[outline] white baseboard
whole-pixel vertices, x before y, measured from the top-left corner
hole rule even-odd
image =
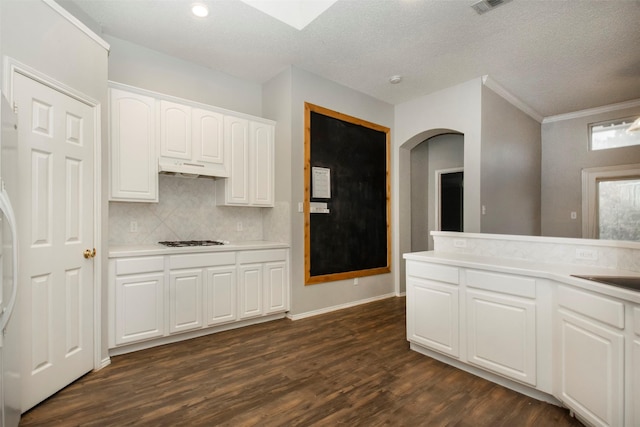
[[[395,293],[390,293],[361,300],[351,302],[329,307],[298,314],[294,314],[288,313],[287,318],[294,320],[298,320],[323,314],[368,303],[376,301],[393,297],[397,297]]]

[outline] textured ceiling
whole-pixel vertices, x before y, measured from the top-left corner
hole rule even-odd
[[[300,32],[238,0],[201,0],[210,8],[210,16],[204,20],[190,17],[189,6],[192,0],[68,0],[99,25],[104,33],[253,82],[264,83],[291,64],[393,104],[397,104],[486,74],[542,116],[561,114],[640,98],[640,0],[514,0],[480,16],[470,7],[474,0],[340,0]],[[403,75],[402,84],[389,85],[389,76]]]

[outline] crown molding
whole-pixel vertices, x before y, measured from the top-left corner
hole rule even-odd
[[[535,120],[540,123],[543,121],[543,116],[536,111],[518,98],[513,95],[500,85],[488,75],[484,75],[482,78],[483,85],[490,89],[526,114]]]
[[[574,112],[545,117],[542,122],[543,124],[585,117],[629,108],[640,107],[640,99],[634,100],[588,109],[582,110]]]
[[[43,2],[68,21],[89,37],[102,47],[108,52],[110,49],[110,45],[93,31],[78,19],[57,3],[53,0],[42,0]]]

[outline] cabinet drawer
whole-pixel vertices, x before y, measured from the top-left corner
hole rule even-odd
[[[160,271],[164,270],[164,257],[141,257],[139,258],[129,258],[119,259],[115,261],[115,274],[118,275],[135,274]]]
[[[466,283],[468,287],[476,288],[513,295],[529,298],[535,298],[536,292],[535,279],[531,278],[512,275],[489,272],[473,270],[466,270]]]
[[[280,249],[278,250],[266,250],[244,251],[238,253],[238,264],[258,263],[278,261],[286,261],[286,249]]]
[[[220,253],[201,253],[195,254],[173,255],[169,257],[169,270],[178,269],[200,267],[209,267],[235,264],[236,254],[235,252],[224,252]]]
[[[459,279],[458,268],[442,265],[419,262],[420,261],[407,261],[406,269],[407,275],[426,279],[455,284],[459,284]]]
[[[564,286],[558,287],[558,304],[570,310],[583,315],[620,329],[624,329],[624,304],[619,301],[592,293]]]
[[[634,316],[633,314],[634,324],[634,333],[639,336],[640,336],[640,307],[634,307],[633,310]]]

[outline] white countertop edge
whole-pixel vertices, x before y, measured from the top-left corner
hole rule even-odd
[[[291,245],[284,243],[265,241],[244,241],[240,242],[233,242],[224,245],[208,246],[186,247],[167,247],[159,244],[139,245],[114,245],[109,248],[109,258],[119,258],[136,256],[159,255],[169,255],[195,253],[220,252],[225,252],[249,250],[272,249],[288,249]]]
[[[608,269],[608,268],[567,264],[538,263],[521,260],[485,257],[474,255],[447,253],[440,253],[432,251],[408,253],[403,254],[404,259],[442,264],[454,266],[487,270],[499,272],[529,276],[541,279],[546,279],[564,283],[617,298],[636,303],[640,303],[640,292],[611,285],[604,284],[570,276],[574,274],[584,275],[619,276],[640,277],[640,273],[626,270]]]
[[[432,231],[431,235],[435,237],[464,238],[490,240],[498,240],[527,242],[551,244],[563,244],[579,246],[596,246],[618,248],[640,249],[640,242],[609,240],[574,238],[539,236],[516,235],[477,233],[456,232],[436,231]]]

